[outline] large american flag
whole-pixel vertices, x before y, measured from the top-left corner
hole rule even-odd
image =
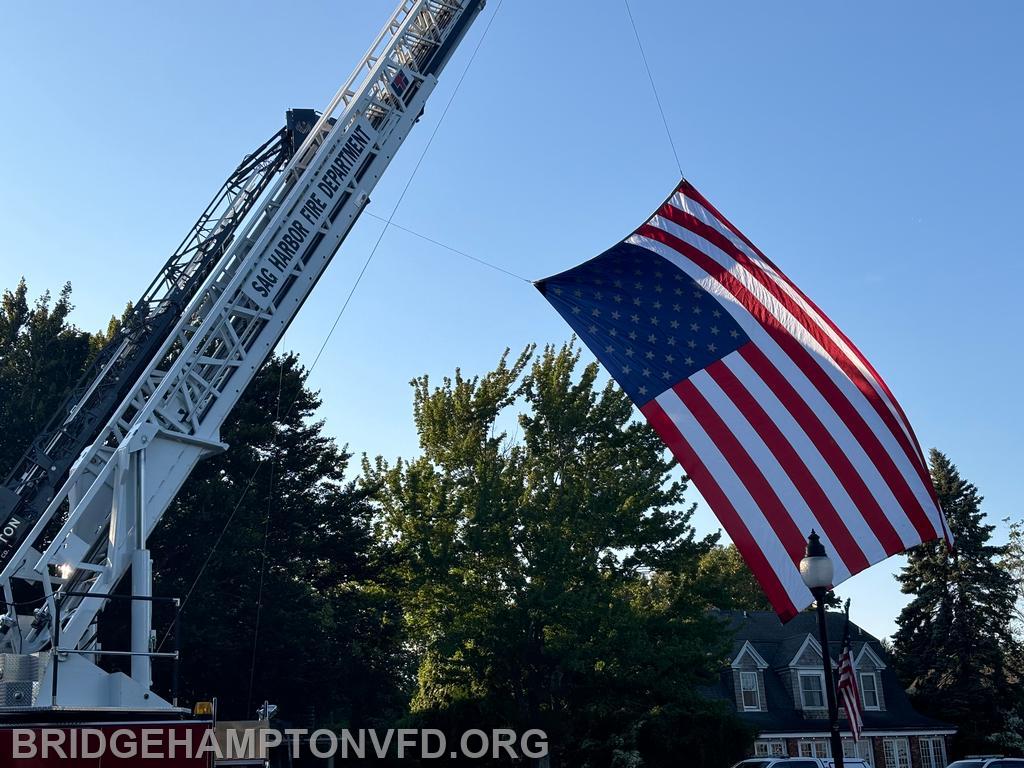
[[[816,529],[835,564],[835,585],[870,565],[924,541],[949,537],[919,444],[900,405],[869,362],[815,304],[689,183],[684,180],[652,217],[624,241],[582,265],[538,282],[537,286],[633,400],[676,457],[732,538],[783,621],[792,617],[813,600],[798,571],[808,533]]]
[[[845,707],[854,742],[859,740],[863,726],[861,700],[852,652],[849,618],[847,614],[847,618],[838,668],[838,690],[841,706]]]

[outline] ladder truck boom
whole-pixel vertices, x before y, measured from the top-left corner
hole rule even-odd
[[[0,648],[46,660],[35,706],[94,706],[166,707],[170,704],[151,693],[150,611],[151,567],[146,540],[199,459],[227,448],[220,441],[220,427],[279,340],[369,201],[369,194],[419,118],[443,68],[483,6],[483,0],[402,0],[348,81],[339,90],[305,140],[245,220],[134,381],[0,571],[0,585],[11,608],[1,627]],[[103,653],[95,644],[94,619],[129,568],[132,572],[132,604],[131,677],[103,672],[93,661]],[[27,615],[17,610],[14,595],[30,588],[41,594],[41,607]],[[59,532],[46,538],[48,526],[60,523]]]
[[[35,438],[0,488],[0,568],[7,564],[12,553],[42,514],[76,458],[89,445],[166,336],[183,309],[231,243],[238,227],[273,179],[303,141],[318,117],[313,110],[292,110],[287,113],[286,125],[242,161],[223,185],[125,319],[120,329],[100,352],[41,433]]]

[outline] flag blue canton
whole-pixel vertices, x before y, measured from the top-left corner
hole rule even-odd
[[[627,243],[622,243],[576,267],[540,282],[537,286],[638,407],[672,386],[727,355],[750,340],[718,300],[675,265],[652,251]]]

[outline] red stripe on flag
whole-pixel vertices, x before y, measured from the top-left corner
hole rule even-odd
[[[759,403],[723,361],[717,361],[705,369],[732,401],[772,452],[807,504],[849,571],[855,573],[867,567],[870,563],[845,524],[829,498],[793,446]]]
[[[863,725],[862,720],[860,694],[855,676],[851,650],[848,637],[844,641],[844,649],[840,656],[839,667],[839,681],[838,688],[843,704],[846,709],[847,718],[855,739],[858,738]]]
[[[920,461],[927,466],[926,460],[917,438],[904,411],[884,380],[870,362],[849,338],[818,306],[812,299],[808,296],[734,225],[689,182],[684,179],[678,189],[683,195],[696,201],[746,244],[788,284],[829,326],[844,342],[876,380],[900,415],[915,445]],[[930,480],[926,484],[930,494],[938,508],[938,499]]]
[[[721,250],[743,267],[787,310],[817,343],[821,345],[829,356],[864,396],[889,430],[907,457],[912,467],[926,486],[930,487],[931,483],[920,457],[919,447],[908,439],[908,434],[913,434],[908,425],[901,425],[877,389],[870,383],[856,363],[805,309],[787,293],[771,275],[720,232],[691,214],[676,207],[670,203],[665,203],[657,214],[693,232]],[[818,314],[827,322],[827,318],[818,310]]]
[[[797,340],[781,328],[765,328],[832,407],[854,436],[883,478],[923,541],[928,541],[940,535],[928,518],[927,512],[914,493],[906,479],[876,435],[837,386]]]
[[[907,482],[887,452],[850,402],[813,359],[808,351],[791,335],[753,294],[723,266],[695,247],[671,234],[652,225],[645,224],[638,230],[638,234],[666,245],[695,264],[727,289],[788,355],[840,416],[903,508],[904,512],[923,540],[929,540],[941,534],[931,524],[924,509],[913,494]]]
[[[888,556],[904,550],[901,539],[861,477],[815,413],[799,395],[785,377],[780,373],[759,348],[752,344],[747,344],[739,349],[740,354],[767,385],[803,430],[830,467],[863,516]]]
[[[724,456],[757,505],[794,564],[798,565],[804,554],[807,533],[800,530],[757,465],[720,416],[690,380],[684,380],[674,386],[674,390]]]
[[[688,181],[684,180],[678,188],[680,192],[696,201],[713,215],[727,228],[731,231],[771,266],[777,269],[773,263],[735,226],[722,214],[694,187]]]
[[[783,622],[787,621],[797,615],[798,610],[790,598],[777,574],[719,484],[655,399],[639,407],[646,418],[693,481],[721,522]]]

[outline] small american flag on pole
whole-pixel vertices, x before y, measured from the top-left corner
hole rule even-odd
[[[859,741],[863,726],[861,700],[857,679],[857,675],[852,653],[849,616],[849,602],[847,602],[847,616],[838,668],[838,689],[841,705],[845,708],[854,742]]]
[[[903,410],[877,372],[838,327],[769,259],[689,183],[684,180],[653,216],[625,240],[582,265],[538,282],[537,286],[623,388],[671,450],[726,529],[782,619],[789,620],[813,600],[798,570],[808,532],[817,530],[835,565],[835,586],[870,565],[927,540],[950,538],[931,484],[924,456]]]

